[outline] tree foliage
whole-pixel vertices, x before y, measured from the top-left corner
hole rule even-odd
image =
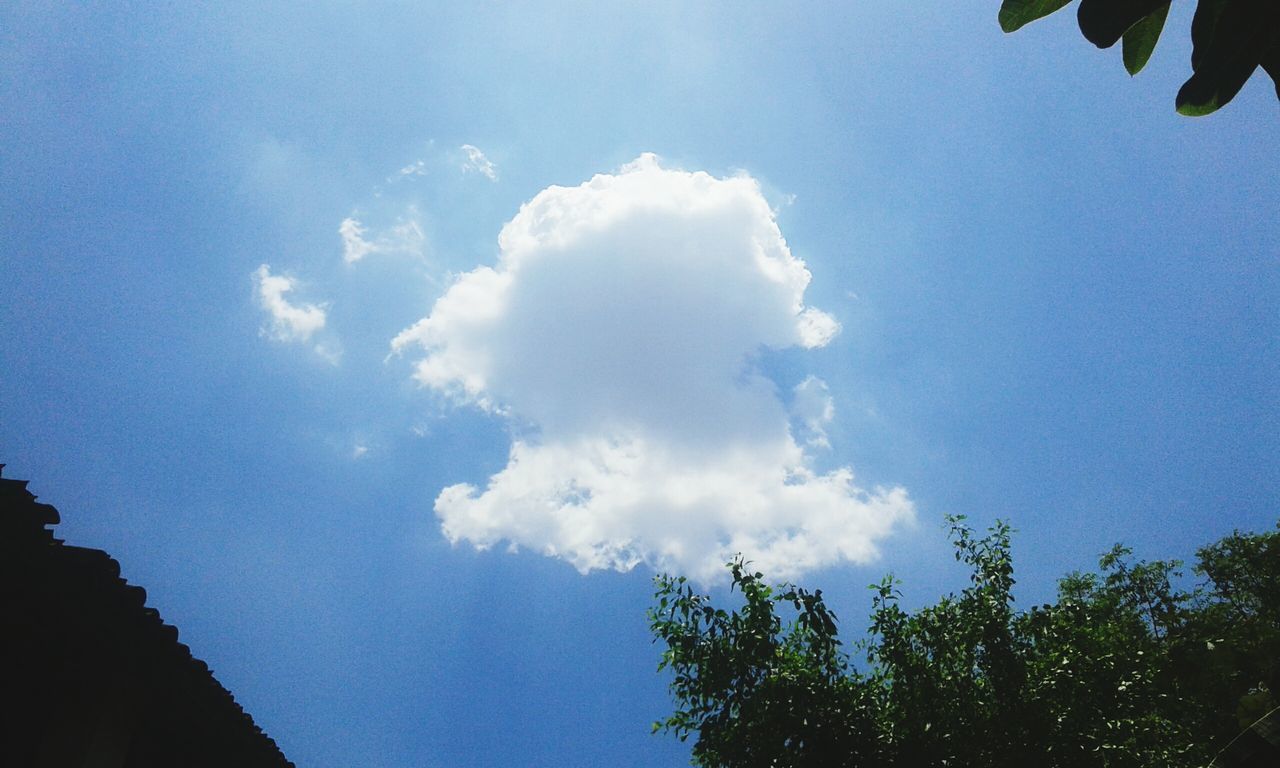
[[[770,586],[740,558],[729,565],[741,607],[721,608],[681,577],[660,576],[650,619],[655,638],[666,646],[658,669],[670,670],[676,710],[653,727],[693,741],[694,764],[714,767],[801,766],[1202,766],[1240,730],[1280,701],[1280,532],[1233,535],[1198,551],[1198,583],[1186,589],[1178,561],[1137,562],[1119,545],[1101,558],[1097,573],[1073,573],[1060,580],[1057,601],[1022,611],[1014,610],[1010,528],[1000,522],[980,538],[959,517],[950,521],[956,557],[971,569],[969,586],[913,613],[901,607],[898,583],[891,575],[874,586],[868,637],[853,646],[862,662],[854,664],[838,636],[836,619],[820,594],[792,585]]]
[[[1260,67],[1270,75],[1280,99],[1280,3],[1275,0],[1198,0],[1191,28],[1193,74],[1177,93],[1176,106],[1178,113],[1190,116],[1207,115],[1231,101],[1251,75]],[[1170,0],[1079,0],[1078,23],[1083,36],[1100,48],[1108,48],[1121,41],[1123,63],[1130,75],[1135,75],[1146,65],[1161,35],[1171,4]],[[1070,4],[1071,0],[1003,0],[999,13],[999,22],[1004,32],[1012,32],[1031,22],[1055,12]]]

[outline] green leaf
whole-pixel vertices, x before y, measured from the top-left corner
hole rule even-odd
[[[1160,7],[1168,4],[1169,0],[1082,0],[1078,12],[1078,21],[1080,29],[1085,38],[1100,48],[1107,48],[1119,41],[1126,31],[1153,13]]]
[[[1177,96],[1176,107],[1178,113],[1187,116],[1202,116],[1210,114],[1231,101],[1259,65],[1258,61],[1238,56],[1229,66],[1219,67],[1204,67],[1184,83]]]
[[[1210,114],[1231,101],[1258,67],[1271,47],[1270,32],[1275,23],[1275,11],[1264,4],[1235,2],[1224,0],[1202,0],[1193,19],[1192,30],[1193,49],[1192,62],[1194,73],[1181,88],[1176,99],[1177,112],[1186,116],[1201,116]]]
[[[1004,0],[999,11],[998,19],[1002,30],[1007,33],[1015,31],[1029,23],[1046,16],[1069,4],[1073,0]]]
[[[1125,32],[1122,39],[1123,60],[1127,71],[1132,76],[1142,70],[1148,61],[1158,41],[1166,21],[1171,3],[1166,3]]]

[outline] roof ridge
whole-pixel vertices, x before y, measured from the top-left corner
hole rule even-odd
[[[37,502],[24,480],[0,478],[0,548],[14,556],[0,556],[0,587],[18,589],[13,596],[16,623],[31,633],[29,666],[33,676],[44,658],[45,671],[30,679],[15,679],[16,691],[28,686],[32,695],[55,702],[84,695],[76,692],[103,674],[123,676],[146,695],[131,711],[141,718],[129,738],[142,739],[144,751],[152,757],[171,757],[176,732],[186,733],[207,742],[194,749],[224,751],[226,757],[253,766],[292,766],[278,746],[185,643],[179,642],[179,628],[165,622],[158,609],[148,606],[146,590],[122,577],[120,562],[101,549],[63,545],[48,527],[61,519],[53,506]],[[47,676],[50,660],[67,675],[60,678]]]

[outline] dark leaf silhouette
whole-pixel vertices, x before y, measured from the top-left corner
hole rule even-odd
[[[1189,116],[1200,116],[1212,113],[1232,100],[1256,70],[1262,68],[1272,79],[1280,100],[1280,0],[1198,0],[1191,31],[1193,50],[1191,59],[1192,75],[1180,89],[1175,101],[1177,112]],[[1170,0],[1081,0],[1077,13],[1078,25],[1083,36],[1099,48],[1108,48],[1123,39],[1122,54],[1124,67],[1133,76],[1146,66],[1161,36],[1171,5]],[[1070,4],[1070,0],[1004,0],[1000,8],[999,22],[1004,32],[1011,32]]]
[[[1118,42],[1127,31],[1163,6],[1168,4],[1166,0],[1081,0],[1078,12],[1078,23],[1083,36],[1100,48],[1108,48]]]

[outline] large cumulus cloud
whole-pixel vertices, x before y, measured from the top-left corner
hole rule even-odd
[[[394,339],[395,350],[420,349],[415,378],[428,387],[503,415],[519,425],[506,468],[491,477],[485,489],[461,483],[441,490],[434,506],[449,539],[486,547],[503,542],[563,558],[583,571],[647,564],[708,580],[716,578],[724,561],[740,551],[778,578],[841,561],[865,561],[875,554],[875,542],[913,512],[905,490],[860,488],[848,467],[820,474],[792,433],[791,418],[776,389],[752,364],[763,349],[823,346],[840,330],[836,320],[802,301],[811,274],[790,251],[756,182],[747,175],[725,178],[662,168],[653,155],[644,155],[615,174],[602,174],[575,188],[550,186],[525,204],[499,235],[499,263],[461,274],[426,317]]]

